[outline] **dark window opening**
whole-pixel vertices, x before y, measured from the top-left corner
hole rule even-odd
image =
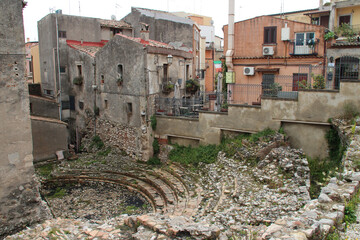
[[[59,38],[66,38],[66,31],[59,31],[58,34]]]
[[[60,66],[60,73],[66,73],[66,67],[64,66]]]
[[[69,106],[70,110],[75,110],[75,96],[69,96]]]
[[[319,17],[315,17],[311,19],[311,23],[314,25],[320,25],[320,18]]]
[[[83,110],[84,108],[84,102],[80,101],[79,100],[78,106],[79,104],[79,109]]]
[[[82,65],[77,65],[78,76],[82,76]]]
[[[272,44],[276,43],[276,37],[277,31],[277,27],[264,27],[264,44]]]
[[[131,114],[133,110],[132,107],[132,103],[127,103],[127,111],[130,115]]]
[[[30,102],[30,114],[34,113],[33,112],[32,102],[31,104]]]
[[[44,94],[47,95],[52,95],[52,90],[50,90],[44,89]]]
[[[122,34],[122,29],[112,28],[111,29],[111,30],[113,34],[114,35],[119,33]]]
[[[103,84],[105,80],[104,75],[101,75],[101,83]]]
[[[122,64],[118,64],[117,67],[118,77],[121,78],[123,77],[123,65]]]
[[[169,81],[168,80],[168,64],[163,64],[163,77],[165,82]]]
[[[108,100],[104,100],[104,108],[107,109],[108,109]]]
[[[343,15],[345,16],[340,16],[339,19],[339,26],[341,26],[343,24],[349,24],[350,26],[351,19],[351,15]]]

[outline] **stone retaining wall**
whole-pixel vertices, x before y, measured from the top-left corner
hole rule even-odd
[[[343,157],[344,172],[339,174],[339,178],[332,178],[327,186],[323,187],[318,198],[307,203],[304,207],[291,217],[287,218],[280,218],[274,223],[269,226],[261,239],[292,239],[296,240],[309,239],[324,239],[329,233],[333,231],[334,227],[342,223],[344,218],[345,204],[359,191],[360,172],[355,171],[354,161],[360,159],[360,119],[358,119],[355,126],[351,127],[342,125],[341,121],[335,121],[336,128],[339,132],[339,135],[345,137],[349,143],[347,150]]]

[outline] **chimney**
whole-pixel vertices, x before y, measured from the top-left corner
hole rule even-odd
[[[228,22],[229,20],[228,27],[228,48],[226,54],[226,63],[229,72],[233,72],[233,66],[232,59],[234,51],[234,24],[235,6],[235,1],[233,0],[229,0],[229,13]]]
[[[141,23],[140,38],[146,41],[149,41],[149,25],[144,23]]]

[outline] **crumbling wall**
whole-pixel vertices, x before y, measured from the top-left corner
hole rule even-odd
[[[1,68],[0,75],[0,122],[1,120],[0,130],[1,139],[0,150],[0,238],[12,232],[25,227],[46,217],[46,212],[38,191],[38,184],[35,180],[34,173],[32,149],[31,128],[29,112],[29,100],[27,84],[24,76],[25,70],[25,45],[23,27],[22,12],[23,2],[20,0],[1,0],[0,5],[0,64]]]

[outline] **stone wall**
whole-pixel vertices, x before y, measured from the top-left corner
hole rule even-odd
[[[30,114],[33,116],[39,116],[49,118],[59,119],[59,108],[58,103],[54,100],[36,96],[30,96]]]
[[[326,144],[324,140],[320,140],[330,125],[327,119],[334,118],[343,114],[345,105],[351,103],[359,110],[360,104],[358,100],[358,93],[360,90],[360,82],[341,82],[340,91],[324,91],[314,90],[300,91],[298,94],[298,100],[262,99],[261,106],[235,105],[230,105],[227,114],[215,112],[200,112],[198,121],[186,119],[162,116],[158,116],[158,127],[156,131],[156,137],[167,140],[169,136],[187,139],[192,138],[198,139],[201,144],[219,144],[221,141],[221,136],[224,131],[249,133],[261,131],[266,128],[278,129],[284,125],[286,134],[290,137],[290,142],[293,146],[302,148],[306,154],[312,157],[326,157]],[[315,137],[308,137],[309,133],[315,131],[319,134]],[[320,153],[318,149],[324,149]]]
[[[64,151],[68,149],[68,137],[67,124],[63,122],[58,120],[32,116],[31,119],[32,134],[33,146],[33,156],[35,162],[39,160],[47,159],[56,158],[55,151]]]
[[[46,218],[46,212],[38,191],[38,184],[34,179],[34,173],[32,149],[31,128],[29,110],[29,99],[28,90],[25,78],[25,45],[22,14],[23,1],[19,0],[1,0],[0,5],[0,64],[1,68],[0,75],[0,119],[1,123],[0,128],[0,134],[2,138],[0,146],[0,228],[0,238],[10,233],[18,230]]]
[[[122,150],[126,152],[130,157],[137,159],[142,159],[141,142],[141,137],[142,133],[140,129],[136,127],[132,127],[118,123],[103,119],[96,119],[96,133],[104,142],[106,146],[109,146],[116,151],[117,150]],[[94,135],[95,130],[94,127],[94,123],[93,119],[88,119],[88,121],[85,139],[91,139]]]

